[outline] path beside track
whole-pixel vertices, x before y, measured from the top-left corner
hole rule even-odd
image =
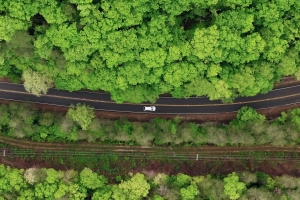
[[[74,151],[97,152],[118,152],[131,153],[135,152],[144,153],[161,153],[168,154],[172,152],[176,154],[194,155],[199,154],[225,154],[229,153],[266,152],[275,152],[296,153],[300,153],[300,146],[292,147],[285,147],[263,146],[243,146],[239,147],[229,146],[221,147],[211,146],[189,147],[150,147],[134,146],[112,145],[105,145],[97,143],[80,142],[74,143],[60,143],[38,142],[32,142],[34,141],[16,139],[4,136],[0,136],[0,142],[6,144],[10,146],[17,147],[24,149],[41,150],[63,150]]]

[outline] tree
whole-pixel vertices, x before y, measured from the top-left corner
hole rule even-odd
[[[67,16],[66,15],[63,11],[61,6],[65,4],[61,4],[59,5],[57,1],[46,0],[44,3],[43,1],[44,5],[46,4],[48,6],[42,6],[41,6],[40,10],[40,14],[44,17],[47,22],[47,23],[51,24],[56,23],[56,24],[60,24],[66,21],[67,20]]]
[[[297,128],[299,131],[300,127],[300,109],[298,108],[296,109],[294,109],[289,112],[289,116],[288,118],[291,123],[292,121],[293,126]]]
[[[262,185],[261,186],[266,188],[270,190],[273,190],[275,186],[275,180],[269,175],[261,172],[257,172],[256,174],[258,179],[258,184]]]
[[[182,63],[177,63],[171,64],[168,66],[166,71],[164,77],[165,82],[171,85],[176,88],[180,88],[181,85],[183,85],[183,83],[188,81],[196,77],[197,75],[197,69],[192,65],[186,62],[180,62]]]
[[[62,116],[64,117],[60,117],[60,121],[58,121],[60,129],[60,133],[57,132],[56,135],[58,135],[63,134],[61,135],[65,138],[67,136],[66,132],[67,133],[71,132],[74,127],[74,121],[68,117],[66,116]]]
[[[7,105],[3,104],[1,104],[0,107],[0,114],[1,112],[0,120],[0,124],[1,126],[6,125],[9,123],[9,118],[10,114],[9,114]]]
[[[51,77],[41,74],[30,69],[26,69],[28,70],[24,71],[22,77],[24,81],[24,86],[25,90],[37,96],[41,96],[42,94],[46,94],[49,88],[51,88],[53,85],[53,81]]]
[[[87,130],[88,128],[88,127],[92,121],[93,118],[95,117],[94,112],[92,107],[82,104],[77,104],[76,106],[72,105],[71,106],[68,111],[67,113],[67,117],[75,121],[82,129],[83,130]]]
[[[47,182],[43,182],[45,183],[38,183],[34,185],[34,189],[35,197],[39,199],[54,199],[54,195],[58,188],[58,185],[56,184],[51,184]]]
[[[78,177],[78,172],[73,170],[73,169],[69,170],[64,171],[64,175],[62,180],[66,183],[68,183],[68,184],[72,182],[75,182],[77,177]]]
[[[243,173],[239,173],[238,175],[241,181],[245,183],[248,187],[250,184],[254,184],[257,183],[257,177],[256,175],[249,172],[241,172]]]
[[[297,189],[293,190],[287,190],[286,193],[286,197],[285,195],[286,199],[292,200],[296,200],[299,199],[300,193],[300,191],[298,187]]]
[[[153,182],[155,185],[167,185],[168,179],[169,181],[169,176],[163,173],[159,173],[154,177]]]
[[[231,100],[239,96],[251,96],[261,92],[268,92],[273,86],[274,82],[282,76],[289,74],[299,76],[298,62],[299,39],[299,4],[296,0],[284,1],[222,0],[199,1],[189,0],[177,2],[166,0],[162,2],[153,1],[131,1],[126,3],[122,0],[108,1],[76,0],[64,1],[55,0],[17,1],[2,0],[0,8],[0,40],[2,40],[0,52],[0,75],[13,77],[16,79],[30,68],[40,74],[46,75],[54,80],[57,88],[73,91],[83,89],[97,90],[101,89],[110,93],[113,100],[119,103],[126,101],[138,103],[148,101],[154,102],[159,95],[167,92],[179,98],[194,95],[205,95],[213,99]],[[243,77],[249,80],[243,82]]]
[[[28,57],[32,59],[33,59],[34,53],[33,38],[34,40],[33,36],[29,35],[26,31],[17,31],[15,33],[10,41],[11,42],[6,43],[8,50],[12,50],[15,56],[20,57]]]
[[[225,178],[223,179],[225,184],[224,187],[224,193],[231,199],[238,199],[240,196],[246,189],[245,183],[241,182],[239,182],[239,178],[236,174],[235,172],[234,172],[230,174]]]
[[[15,32],[19,30],[26,30],[28,29],[30,25],[30,21],[24,20],[18,19],[20,18],[13,17],[6,15],[1,15],[0,18],[0,40],[10,41]]]
[[[131,135],[131,139],[136,141],[139,144],[143,146],[151,146],[152,142],[153,144],[153,139],[155,138],[153,130],[153,125],[152,127],[150,123],[143,123],[135,122],[134,124],[133,122],[133,127],[134,127]]]
[[[193,184],[191,185],[186,188],[181,188],[180,190],[180,194],[183,200],[190,200],[188,199],[192,200],[195,199],[196,196],[199,195],[200,192],[199,191],[196,185]]]
[[[54,121],[54,114],[50,112],[44,112],[46,113],[41,113],[39,117],[39,123],[40,125],[48,127],[52,125]]]
[[[209,126],[205,127],[205,129],[206,134],[205,135],[205,143],[213,144],[219,146],[224,146],[229,142],[227,133],[226,132],[224,129],[218,128],[215,126]]]
[[[213,61],[217,62],[220,61],[222,53],[221,49],[219,48],[220,44],[219,42],[220,38],[218,27],[215,25],[211,26],[206,29],[199,29],[199,28],[195,30],[194,36],[191,42],[193,51],[192,54],[205,61]]]
[[[271,144],[274,146],[286,146],[288,143],[286,139],[286,135],[287,135],[282,129],[281,127],[275,124],[269,124],[266,129],[265,132],[266,135],[270,138],[271,138]]]
[[[68,198],[71,199],[78,199],[78,200],[87,198],[88,194],[87,192],[88,192],[86,188],[81,186],[75,182],[70,185],[68,185]]]
[[[299,62],[299,50],[298,52],[295,48],[293,49],[289,49],[286,53],[286,54],[281,60],[278,66],[278,70],[277,72],[278,74],[286,76],[295,74],[297,71],[297,66]]]
[[[61,178],[62,180],[64,173],[61,171],[57,171],[54,169],[51,168],[46,170],[47,175],[46,180],[49,184],[52,184],[60,181]]]
[[[32,185],[38,183],[38,182],[42,182],[46,180],[47,176],[47,174],[46,169],[30,168],[29,168],[25,170],[24,177],[28,183]]]
[[[18,198],[18,199],[22,200],[31,199],[35,199],[35,195],[33,190],[31,189],[24,189],[23,191]]]
[[[117,188],[114,189],[112,197],[116,200],[122,199],[135,200],[139,200],[143,198],[143,197],[147,197],[148,193],[150,189],[150,185],[145,179],[144,175],[139,173],[138,173],[134,175],[130,180],[120,183]]]
[[[105,200],[111,200],[111,197],[112,193],[111,188],[110,186],[106,186],[106,187],[99,189],[95,192],[93,193],[92,200],[96,200],[100,199]]]
[[[228,197],[224,192],[224,181],[215,179],[212,178],[211,175],[207,175],[204,179],[197,184],[200,190],[201,194],[203,194],[209,199],[218,199],[223,200],[228,199]]]
[[[240,199],[243,200],[265,200],[274,199],[274,197],[271,192],[268,191],[264,189],[258,188],[251,188],[249,189],[245,192],[246,193],[242,195]]]
[[[297,178],[287,175],[281,175],[283,176],[279,176],[275,177],[274,182],[275,180],[275,186],[276,186],[282,189],[292,189],[299,188],[300,182],[299,184],[299,180],[297,180]]]
[[[91,189],[95,189],[104,187],[107,182],[107,180],[104,176],[100,176],[95,173],[90,169],[88,168],[84,168],[80,173],[80,183],[86,187],[86,188]]]
[[[34,134],[33,127],[34,120],[35,120],[37,115],[36,108],[31,105],[32,104],[22,103],[23,104],[17,103],[11,103],[10,105],[9,103],[10,120],[8,124],[9,128],[10,128],[9,133],[16,137],[22,138],[26,136],[30,136]]]
[[[158,195],[154,195],[153,198],[153,200],[164,200],[164,198]]]
[[[23,192],[23,190],[28,188],[28,185],[23,176],[24,171],[22,168],[21,170],[14,168],[6,167],[2,165],[0,165],[1,174],[0,177],[0,194],[2,194],[1,196],[5,196],[3,194],[8,194],[8,196],[12,196],[12,198],[16,198],[17,196]]]
[[[184,186],[190,185],[192,178],[190,176],[180,173],[176,176],[176,180],[174,182],[175,185],[181,188],[182,187],[186,187]]]
[[[58,188],[56,192],[55,191],[54,196],[56,199],[61,198],[66,195],[66,194],[68,190],[68,186],[62,183],[60,183]]]
[[[257,111],[250,107],[246,106],[245,106],[240,109],[239,110],[235,119],[230,122],[230,124],[243,124],[247,122],[255,122],[259,121],[263,122],[265,120],[265,116],[258,113],[257,112]]]

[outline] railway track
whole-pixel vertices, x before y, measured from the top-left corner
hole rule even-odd
[[[60,157],[65,158],[78,157],[76,158],[85,157],[103,158],[106,157],[124,158],[137,159],[156,159],[160,160],[169,159],[174,159],[183,161],[187,161],[218,160],[248,160],[265,161],[263,160],[272,161],[300,161],[300,153],[294,153],[272,152],[267,152],[229,153],[200,153],[196,154],[192,153],[176,153],[171,150],[168,152],[159,153],[148,151],[150,152],[124,151],[92,151],[94,152],[86,151],[81,151],[59,150],[33,150],[14,148],[0,148],[0,157],[7,157],[14,158],[12,157],[34,158],[51,158]]]
[[[17,157],[15,156],[24,157],[99,157],[116,156],[122,158],[127,157],[137,159],[168,159],[168,158],[180,160],[247,160],[252,159],[259,160],[274,160],[279,161],[286,160],[300,161],[300,146],[290,147],[258,146],[232,146],[218,147],[214,146],[186,147],[151,147],[133,146],[111,145],[105,145],[97,143],[80,142],[76,143],[57,143],[37,142],[21,139],[16,139],[1,135],[0,138],[0,142],[8,145],[8,148],[0,148],[0,157]]]

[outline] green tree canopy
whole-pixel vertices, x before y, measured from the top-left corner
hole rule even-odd
[[[42,94],[46,94],[49,88],[51,88],[53,84],[53,82],[51,78],[45,75],[43,75],[30,69],[26,70],[28,71],[24,71],[22,77],[24,81],[24,86],[25,90],[37,96],[41,96]]]
[[[90,0],[29,0],[2,0],[0,10],[0,76],[8,76],[16,81],[31,70],[42,76],[50,77],[57,88],[72,91],[83,89],[104,90],[110,93],[116,102],[131,102],[138,103],[148,101],[154,102],[160,94],[169,93],[178,98],[200,95],[208,96],[211,100],[218,99],[229,101],[239,96],[251,96],[269,91],[282,76],[300,76],[299,59],[299,2],[294,0],[284,1],[244,0],[216,0],[204,1],[186,0],[175,2],[171,0],[158,1],[142,0],[126,1],[122,0],[106,1]],[[29,90],[41,95],[49,86],[33,81],[33,74],[25,79],[33,84],[25,86]]]
[[[229,198],[234,200],[239,198],[240,196],[246,189],[245,183],[241,182],[239,182],[239,178],[236,174],[235,172],[234,172],[230,174],[225,178],[223,179],[225,184],[224,187],[224,192]]]
[[[86,188],[91,189],[95,189],[104,187],[107,182],[107,180],[104,176],[100,176],[98,175],[90,169],[88,168],[84,168],[80,173],[80,183],[84,185]]]
[[[92,120],[95,116],[94,113],[93,108],[86,105],[77,104],[76,106],[72,105],[71,106],[68,110],[67,114],[67,118],[68,117],[76,122],[82,129],[83,130],[87,130],[88,127],[92,121]]]
[[[144,175],[139,173],[136,173],[131,179],[127,181],[125,181],[119,184],[118,187],[113,190],[114,191],[112,196],[115,200],[119,199],[138,200],[142,199],[143,197],[147,197],[148,194],[150,189],[150,185],[145,179]]]
[[[232,124],[236,124],[234,123],[241,124],[245,123],[247,122],[251,122],[260,121],[262,122],[266,120],[265,116],[258,113],[257,112],[257,111],[250,107],[246,106],[244,106],[239,110],[237,114],[236,119],[235,119],[230,123]]]
[[[200,194],[200,193],[196,185],[193,184],[191,185],[186,188],[181,188],[180,190],[180,194],[182,198],[182,199],[187,200],[191,200],[195,199],[196,196]]]

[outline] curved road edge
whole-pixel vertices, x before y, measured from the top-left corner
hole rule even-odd
[[[274,107],[293,104],[299,102],[300,96],[300,84],[283,88],[273,90],[266,94],[262,94],[252,97],[242,97],[238,98],[232,103],[224,104],[219,101],[210,101],[205,97],[192,97],[188,99],[179,99],[167,97],[162,97],[153,105],[157,106],[156,112],[143,112],[143,105],[150,105],[150,103],[136,104],[126,103],[122,104],[118,104],[110,100],[110,96],[105,93],[90,92],[84,91],[72,92],[50,89],[49,93],[40,97],[37,97],[25,91],[23,85],[4,82],[0,82],[0,99],[19,101],[25,101],[42,104],[53,105],[68,107],[72,104],[83,103],[92,106],[97,110],[132,113],[155,114],[209,114],[220,113],[237,112],[242,106],[249,106],[257,110]]]

